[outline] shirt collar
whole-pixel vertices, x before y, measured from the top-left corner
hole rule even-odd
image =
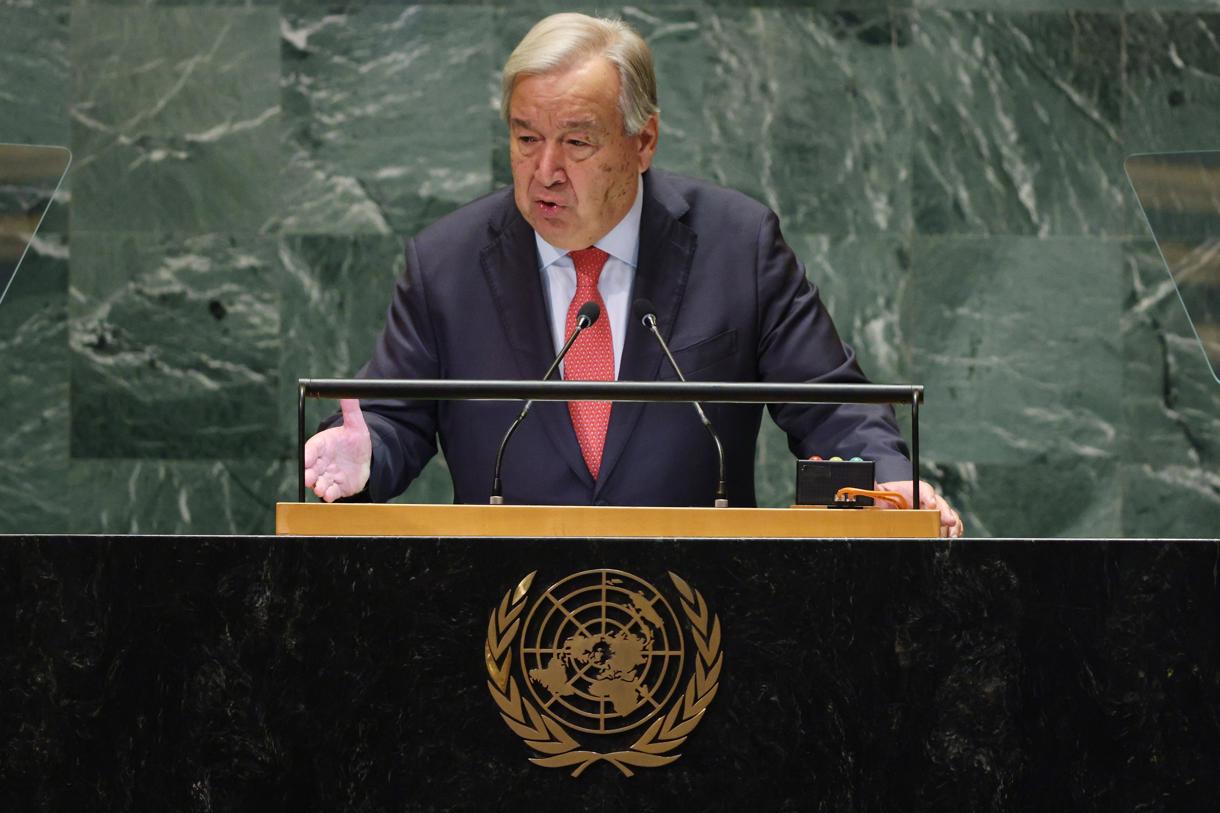
[[[635,269],[638,261],[639,236],[642,208],[643,180],[641,175],[637,182],[637,192],[632,207],[624,217],[613,229],[593,245]],[[560,259],[568,255],[570,251],[557,248],[546,241],[535,231],[535,238],[540,260],[540,268],[545,269]]]

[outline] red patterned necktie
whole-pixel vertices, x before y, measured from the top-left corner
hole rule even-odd
[[[614,380],[614,357],[609,315],[604,301],[598,289],[598,280],[609,254],[595,247],[570,252],[576,270],[577,288],[567,313],[565,332],[569,336],[575,328],[579,308],[587,301],[594,301],[601,310],[601,317],[580,335],[564,360],[564,380],[609,381]],[[569,409],[578,442],[590,473],[597,480],[612,406],[611,402],[574,402],[569,402]]]

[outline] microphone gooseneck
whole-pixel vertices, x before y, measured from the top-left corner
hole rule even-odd
[[[685,382],[685,378],[658,328],[654,305],[647,299],[641,298],[634,301],[633,310],[635,315],[657,340],[670,364],[680,381]],[[699,402],[692,402],[702,423],[714,442],[717,454],[719,475],[714,504],[716,508],[728,507],[727,486],[724,451],[721,441]]]
[[[586,301],[578,310],[575,327],[562,348],[545,373],[542,380],[549,380],[581,332],[596,323],[601,313],[599,305],[593,301]],[[521,424],[532,407],[533,399],[526,401],[520,412],[503,437],[497,453],[493,475],[493,481],[489,503],[493,505],[503,504],[501,473],[504,453],[509,440]]]

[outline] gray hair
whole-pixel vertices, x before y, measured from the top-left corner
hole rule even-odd
[[[575,13],[560,13],[543,18],[527,33],[508,58],[503,70],[501,107],[505,121],[509,120],[509,103],[517,80],[523,76],[548,74],[569,68],[589,57],[602,56],[615,66],[620,78],[619,106],[627,136],[639,134],[651,116],[658,112],[655,74],[651,52],[639,34],[621,20],[597,18]]]

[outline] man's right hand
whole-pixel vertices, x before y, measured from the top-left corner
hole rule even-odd
[[[371,461],[371,437],[357,399],[340,399],[343,420],[342,424],[317,433],[306,442],[304,455],[305,483],[320,498],[328,502],[357,494],[365,488],[369,478]]]

